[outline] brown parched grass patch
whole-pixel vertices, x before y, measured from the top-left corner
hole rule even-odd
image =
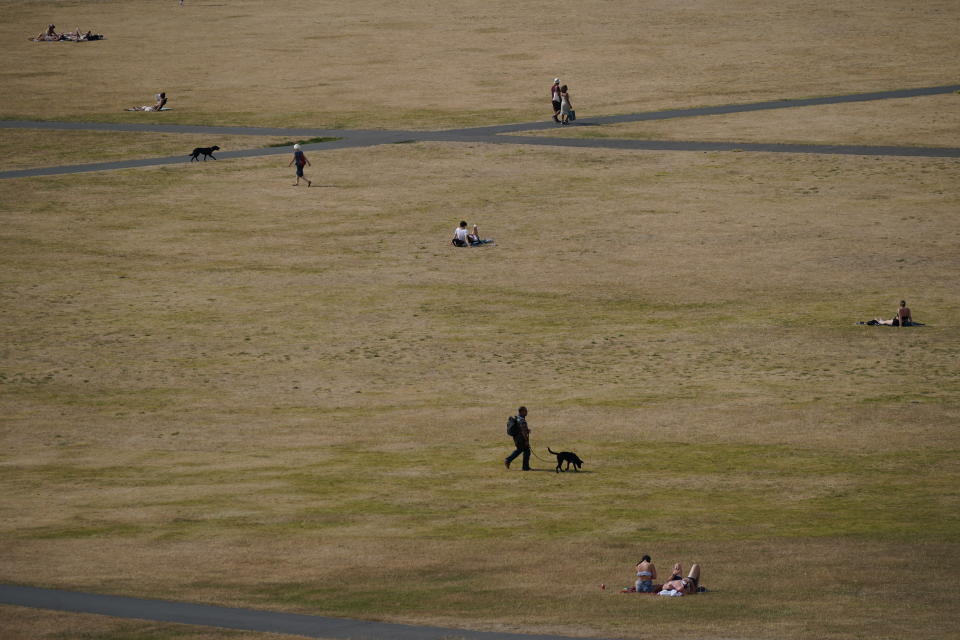
[[[311,153],[313,188],[293,188],[288,156],[0,181],[0,582],[449,627],[602,637],[871,638],[939,638],[958,621],[948,584],[958,572],[958,303],[957,160],[947,159],[736,153],[670,153],[450,143],[420,143]],[[137,121],[119,110],[166,89],[175,111],[157,115],[172,123],[431,128],[548,117],[546,88],[557,73],[568,82],[585,115],[946,84],[944,51],[956,50],[956,2],[837,4],[582,1],[576,5],[492,2],[413,3],[187,3],[181,11],[175,2],[3,3],[0,117]],[[932,119],[954,96],[688,121],[697,137],[912,145],[951,141],[949,127]],[[200,637],[199,630],[0,607],[0,626],[28,637]],[[111,158],[199,145],[171,138],[47,133],[36,136],[43,165],[82,161],[92,144]],[[702,563],[708,595],[675,599],[619,595],[644,552],[666,573],[674,561]],[[505,470],[506,417],[521,403],[530,407],[536,471]],[[102,31],[108,40],[84,44],[44,44],[25,41],[50,22]],[[28,132],[4,133],[5,167],[35,165]],[[893,312],[903,298],[926,327],[899,329],[854,324]],[[478,224],[494,246],[458,250],[448,243],[459,219]],[[555,474],[545,447],[576,451],[587,462],[582,473]],[[634,135],[681,135],[679,123],[651,123]]]

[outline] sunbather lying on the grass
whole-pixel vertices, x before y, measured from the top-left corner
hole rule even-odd
[[[61,34],[61,40],[64,40],[78,42],[98,40],[104,39],[102,34],[95,34],[90,30],[82,33],[78,26],[75,31]]]
[[[670,580],[664,583],[660,592],[661,595],[692,595],[697,593],[699,589],[700,568],[699,564],[693,564],[687,577],[686,578],[680,577],[682,573],[682,568],[679,562],[674,566],[674,573]]]

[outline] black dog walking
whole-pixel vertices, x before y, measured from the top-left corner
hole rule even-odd
[[[190,155],[191,157],[191,162],[195,161],[199,161],[199,156],[202,155],[205,162],[208,156],[209,157],[216,160],[212,152],[219,150],[220,146],[215,145],[211,147],[201,148],[199,147],[194,149]]]
[[[570,466],[574,466],[575,471],[579,471],[583,463],[583,462],[576,453],[567,451],[556,452],[548,447],[548,451],[557,457],[556,473],[558,473],[562,470],[565,471],[569,470]],[[561,469],[561,465],[566,462],[566,469]]]
[[[526,421],[527,409],[524,405],[518,408],[518,414],[509,418],[507,422],[507,434],[512,437],[516,448],[504,461],[507,469],[510,469],[510,463],[517,457],[522,454],[523,456],[523,463],[522,470],[532,470],[529,463],[531,452],[529,441],[529,428]]]

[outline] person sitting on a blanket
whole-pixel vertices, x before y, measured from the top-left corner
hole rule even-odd
[[[644,555],[641,560],[635,567],[637,578],[635,582],[635,590],[639,593],[651,593],[654,587],[653,582],[657,577],[657,571],[655,565],[653,564],[649,555]]]
[[[61,35],[55,31],[55,24],[49,24],[46,31],[40,33],[34,40],[41,41],[58,41],[61,39]]]
[[[905,301],[901,299],[897,314],[898,325],[901,327],[908,326],[913,323],[911,312]]]
[[[899,327],[910,326],[914,324],[911,311],[904,300],[901,300],[896,316],[891,319],[876,318],[866,324],[878,325],[895,326]]]

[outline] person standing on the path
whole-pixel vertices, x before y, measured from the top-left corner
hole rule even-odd
[[[296,162],[296,181],[293,186],[298,186],[301,178],[305,179],[309,188],[312,184],[312,182],[304,177],[303,169],[304,165],[311,166],[309,161],[301,150],[299,144],[294,144],[294,157],[288,165],[288,167]]]
[[[567,85],[562,85],[560,88],[560,93],[561,103],[559,111],[560,111],[560,121],[562,125],[567,125],[569,121],[569,115],[572,109],[572,104],[571,104]]]
[[[529,463],[531,452],[529,441],[529,428],[526,421],[527,409],[524,405],[518,408],[518,414],[509,418],[507,424],[507,434],[513,438],[515,446],[514,452],[507,457],[504,462],[507,469],[510,469],[510,463],[517,457],[522,454],[523,456],[523,463],[522,470],[531,470]]]
[[[556,122],[560,122],[559,116],[561,109],[560,80],[559,78],[555,78],[554,82],[551,88],[551,99],[554,112],[553,119]]]

